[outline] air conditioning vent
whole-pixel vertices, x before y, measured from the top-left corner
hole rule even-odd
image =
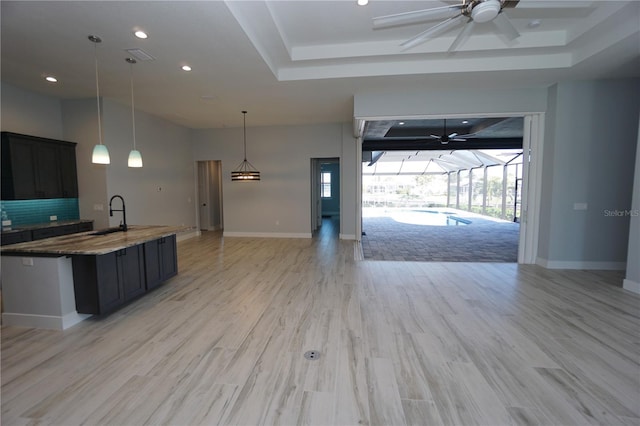
[[[125,49],[126,53],[127,52],[138,60],[141,61],[152,61],[156,59],[151,55],[141,49],[137,48],[133,48],[131,49]]]

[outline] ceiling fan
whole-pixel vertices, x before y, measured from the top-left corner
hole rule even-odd
[[[504,13],[502,9],[515,7],[521,0],[462,0],[461,4],[433,8],[377,17],[373,18],[373,29],[392,27],[426,22],[431,20],[446,19],[400,44],[405,50],[410,49],[455,27],[464,23],[464,27],[448,49],[449,52],[455,51],[458,46],[469,38],[476,24],[487,23],[491,22],[496,28],[500,35],[511,41],[517,38],[521,35]]]
[[[447,145],[451,141],[459,142],[463,142],[467,140],[466,137],[474,136],[472,134],[464,135],[460,135],[455,132],[447,134],[447,128],[446,119],[444,119],[443,134],[439,136],[440,135],[434,135],[432,134],[427,137],[430,139],[434,139],[438,141],[443,145]]]

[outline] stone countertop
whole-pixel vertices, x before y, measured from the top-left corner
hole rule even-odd
[[[91,231],[66,235],[28,242],[9,245],[1,247],[1,254],[6,255],[23,255],[27,254],[38,255],[100,255],[110,253],[115,251],[179,233],[191,229],[184,226],[153,226],[133,225],[128,227],[128,231],[124,232],[120,231],[102,235],[92,235],[95,231]]]
[[[22,225],[12,226],[9,228],[4,228],[3,226],[2,233],[4,234],[14,232],[18,232],[30,230],[42,229],[61,226],[78,224],[85,223],[91,223],[95,221],[89,220],[77,219],[79,220],[54,221],[43,223],[26,225]]]

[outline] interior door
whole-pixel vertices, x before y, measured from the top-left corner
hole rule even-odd
[[[199,230],[211,230],[211,215],[210,184],[210,171],[207,162],[203,161],[198,161],[198,190],[199,212]]]

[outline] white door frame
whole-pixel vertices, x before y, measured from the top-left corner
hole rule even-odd
[[[209,194],[210,194],[210,175],[208,165],[208,161],[197,161],[198,179],[198,189],[197,193],[198,207],[198,220],[197,224],[199,230],[210,230],[211,225],[210,221],[211,215],[211,202]]]
[[[518,264],[535,264],[537,259],[542,179],[543,140],[544,130],[544,113],[537,114],[527,114],[524,118],[523,151],[523,175],[520,234],[518,256]]]

